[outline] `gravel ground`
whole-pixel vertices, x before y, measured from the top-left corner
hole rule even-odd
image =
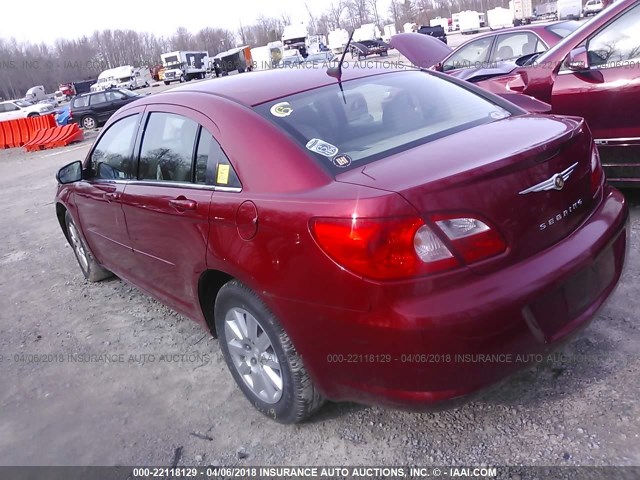
[[[85,156],[90,142],[52,151],[25,153],[18,149],[0,151],[0,198],[4,208],[0,225],[0,465],[173,465],[386,465],[390,464],[459,465],[640,465],[639,429],[640,346],[637,320],[640,307],[640,194],[627,191],[631,202],[633,231],[628,266],[618,289],[592,324],[560,351],[566,356],[523,371],[479,399],[456,410],[416,414],[350,404],[328,404],[309,423],[282,427],[252,409],[232,381],[216,342],[200,326],[176,314],[118,279],[92,284],[85,282],[57,223],[54,210],[55,172],[60,166]],[[88,354],[109,355],[109,361],[76,361]]]

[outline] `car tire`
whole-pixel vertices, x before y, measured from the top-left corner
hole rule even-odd
[[[68,210],[65,215],[65,222],[68,235],[68,240],[73,250],[77,261],[84,276],[88,281],[97,282],[113,276],[111,272],[105,269],[97,262],[80,233]]]
[[[166,85],[169,85],[171,83],[167,81],[164,81],[165,86]]]
[[[184,75],[183,74],[180,78],[180,83],[184,83],[186,80]]]
[[[96,118],[91,115],[87,115],[81,118],[81,126],[85,129],[89,130],[97,128],[98,124]]]
[[[215,324],[222,352],[228,367],[234,379],[246,397],[258,411],[280,423],[291,424],[299,422],[309,417],[323,405],[324,399],[315,387],[289,337],[273,314],[256,294],[238,281],[233,280],[223,286],[217,296],[214,309]],[[253,336],[247,333],[247,323],[256,325]],[[255,380],[261,382],[257,386]]]
[[[29,113],[27,117],[30,118],[39,117],[40,115],[41,114],[37,113],[33,112],[35,113]]]

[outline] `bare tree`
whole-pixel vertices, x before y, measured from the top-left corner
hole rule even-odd
[[[343,0],[337,0],[336,4],[332,2],[327,12],[328,16],[329,26],[332,30],[341,28],[342,24],[342,17],[345,9],[345,5]]]

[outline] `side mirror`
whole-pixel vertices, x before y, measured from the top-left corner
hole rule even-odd
[[[565,65],[569,70],[577,72],[583,71],[589,69],[589,64],[588,55],[586,47],[582,46],[574,49],[569,53],[565,62]]]
[[[57,172],[56,177],[57,181],[61,184],[68,184],[76,182],[82,180],[82,161],[75,161],[63,167]]]
[[[444,70],[443,64],[441,62],[434,65],[434,70],[439,72],[443,72]]]

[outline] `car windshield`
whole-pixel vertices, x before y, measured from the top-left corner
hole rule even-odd
[[[33,106],[33,103],[27,101],[21,100],[19,101],[15,101],[14,103],[20,107],[24,108],[28,107]]]
[[[429,73],[417,71],[404,71],[375,76],[342,83],[343,92],[338,83],[265,103],[255,107],[257,112],[287,132],[297,143],[331,171],[337,173],[351,167],[356,167],[464,130],[510,116],[511,112],[464,88]]]
[[[572,20],[563,22],[555,23],[545,28],[558,36],[562,38],[566,37],[581,26],[582,22]]]

